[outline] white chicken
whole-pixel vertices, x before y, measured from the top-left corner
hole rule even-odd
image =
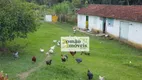
[[[99,76],[99,80],[105,80],[104,77],[104,75],[103,77],[101,76]]]
[[[51,54],[54,52],[53,49],[50,49],[49,52]]]
[[[48,51],[46,54],[49,58],[50,56],[49,52]]]
[[[40,48],[40,52],[44,52],[44,49]]]
[[[60,41],[59,42],[58,40],[57,45],[60,46]]]
[[[58,40],[53,40],[54,43],[58,42],[56,41]]]
[[[55,49],[55,45],[50,48],[50,49],[54,50]]]
[[[18,53],[19,54],[18,52],[14,53],[13,54],[14,58],[18,58],[19,57]]]

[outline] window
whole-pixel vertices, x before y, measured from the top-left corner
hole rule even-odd
[[[108,22],[107,26],[112,27],[113,27],[114,21],[114,19],[111,18],[107,19],[107,21]]]

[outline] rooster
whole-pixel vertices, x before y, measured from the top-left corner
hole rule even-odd
[[[47,60],[46,63],[47,65],[51,65],[52,61],[51,59],[49,60]]]
[[[33,63],[34,62],[36,62],[36,57],[34,55],[32,58]]]
[[[87,75],[88,76],[88,80],[92,80],[93,78],[93,73],[90,72],[90,70],[88,70]]]
[[[76,51],[70,51],[70,53],[73,57],[76,53]]]
[[[81,63],[82,61],[82,59],[81,58],[77,58],[75,59],[77,63]]]

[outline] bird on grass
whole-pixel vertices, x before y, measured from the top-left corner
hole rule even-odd
[[[59,41],[58,40],[57,45],[60,46],[61,42]]]
[[[93,78],[93,73],[90,72],[90,70],[88,70],[87,75],[88,76],[88,80],[92,80]]]
[[[76,53],[76,51],[70,51],[70,53],[73,57]]]
[[[82,51],[81,54],[82,56],[82,54],[89,55],[90,55],[90,52],[88,52]]]
[[[77,63],[81,63],[82,61],[82,59],[81,58],[77,58],[75,59]]]
[[[40,52],[44,52],[44,49],[40,48]]]
[[[55,45],[49,48],[52,50],[56,49],[55,48]]]
[[[13,57],[16,58],[20,57],[19,56],[18,54],[20,54],[18,52],[14,53],[13,52]]]
[[[105,76],[99,76],[99,80],[105,80],[104,77]]]
[[[62,62],[66,62],[66,61],[68,57],[67,57],[63,55],[61,55],[61,58]]]
[[[58,41],[57,40],[53,40],[54,43]]]
[[[65,55],[66,61],[68,59],[68,55],[65,54],[64,57]]]
[[[51,65],[52,61],[51,59],[49,60],[47,60],[46,63],[47,65]]]
[[[34,62],[36,62],[36,57],[34,55],[32,58],[32,62],[36,63]]]
[[[52,50],[54,49],[50,49],[49,52],[51,54],[53,54],[54,51]]]

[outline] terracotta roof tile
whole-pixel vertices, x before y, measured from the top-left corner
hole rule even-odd
[[[139,5],[135,6],[134,5],[130,6],[115,5],[94,5],[92,4],[90,5],[86,8],[82,8],[76,12],[79,14],[89,15],[96,16],[106,17],[120,19],[133,21],[142,22],[142,6]]]

